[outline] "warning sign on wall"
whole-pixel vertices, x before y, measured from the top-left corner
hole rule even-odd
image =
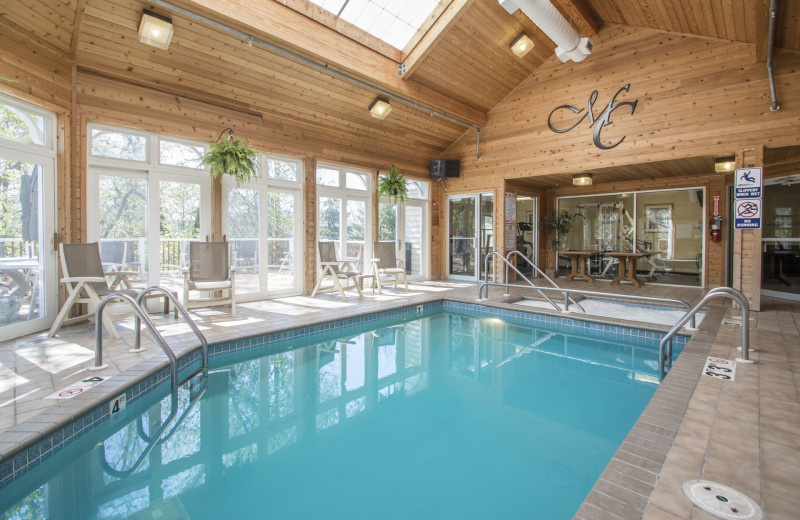
[[[743,199],[734,201],[734,229],[761,229],[761,223],[762,199]]]

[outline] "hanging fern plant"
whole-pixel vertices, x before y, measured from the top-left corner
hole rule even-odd
[[[387,173],[379,175],[377,190],[378,197],[385,196],[393,203],[404,202],[407,196],[407,188],[405,175],[401,173],[399,169],[392,164]]]
[[[211,143],[209,151],[202,159],[202,164],[210,166],[210,175],[220,181],[224,173],[230,175],[235,179],[237,186],[241,185],[257,175],[258,168],[257,157],[259,152],[253,149],[249,143],[245,143],[242,139],[234,139],[232,130],[227,128],[220,135],[217,140]],[[222,136],[226,130],[230,132],[224,140]]]

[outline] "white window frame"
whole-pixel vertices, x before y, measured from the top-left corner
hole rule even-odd
[[[365,227],[363,271],[368,272],[370,268],[370,260],[373,256],[372,209],[373,177],[371,172],[357,168],[327,163],[318,163],[316,168],[324,168],[339,171],[340,181],[339,186],[335,187],[316,184],[317,195],[316,203],[315,230],[316,241],[320,240],[319,232],[320,210],[320,197],[336,198],[342,200],[342,205],[340,209],[340,244],[338,254],[338,260],[346,259],[347,231],[347,202],[353,200],[365,203]],[[366,190],[360,190],[346,187],[346,172],[366,175],[367,182]],[[317,269],[321,269],[319,262],[319,257],[317,254]],[[316,183],[316,170],[314,174]]]
[[[298,295],[303,293],[303,243],[305,216],[303,198],[304,172],[302,159],[271,154],[260,154],[258,158],[259,173],[257,177],[240,186],[236,185],[235,179],[229,176],[222,176],[222,218],[223,232],[228,235],[230,230],[228,190],[237,188],[257,190],[259,194],[259,232],[258,243],[260,252],[266,252],[268,247],[267,222],[267,193],[289,193],[295,195],[296,204],[295,211],[299,218],[295,218],[293,230],[294,238],[294,252],[292,269],[295,277],[293,288],[285,290],[273,290],[269,288],[267,267],[265,254],[259,254],[260,270],[259,291],[255,293],[242,293],[240,301],[249,301],[281,296]],[[270,160],[296,163],[298,173],[296,182],[271,178],[267,174],[267,162]]]
[[[146,179],[148,183],[148,203],[147,243],[148,285],[158,284],[160,279],[160,264],[159,251],[160,231],[159,227],[160,195],[159,185],[161,181],[194,183],[200,185],[200,227],[198,240],[203,240],[211,234],[211,180],[207,167],[202,169],[160,164],[160,140],[163,136],[168,140],[181,142],[208,149],[208,144],[129,128],[89,122],[87,126],[86,142],[87,150],[87,235],[88,241],[99,241],[99,220],[91,215],[99,215],[99,176],[104,175],[129,176]],[[96,156],[91,154],[93,129],[125,133],[146,137],[146,161]]]

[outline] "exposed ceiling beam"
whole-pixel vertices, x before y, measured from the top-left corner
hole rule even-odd
[[[76,59],[79,39],[86,6],[86,0],[76,0],[76,9],[71,42],[71,51],[70,55],[73,61]]]
[[[247,33],[253,33],[275,45],[357,78],[400,96],[428,106],[476,126],[485,126],[486,114],[452,99],[430,88],[414,82],[403,81],[397,70],[397,63],[384,56],[336,32],[277,2],[257,0],[170,0],[173,4],[211,19],[222,21],[226,24]]]
[[[460,18],[468,8],[475,0],[453,0],[442,14],[412,50],[408,54],[403,61],[406,67],[402,77],[405,80],[412,79],[413,74],[418,65],[422,63],[431,50],[435,48],[438,42],[444,37],[447,32]]]
[[[769,22],[770,0],[756,0],[752,5],[753,22],[755,26],[755,52],[756,63],[762,63],[766,62],[768,54],[769,28]]]
[[[593,12],[586,4],[584,0],[552,0],[553,3],[567,20],[574,25],[581,36],[587,37],[596,36],[599,30],[600,24]]]

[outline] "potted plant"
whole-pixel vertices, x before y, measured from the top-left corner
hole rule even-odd
[[[201,164],[210,166],[210,173],[213,178],[221,180],[223,174],[231,175],[235,180],[238,186],[256,176],[258,169],[257,156],[259,152],[253,149],[249,143],[245,143],[242,139],[234,139],[233,130],[229,128],[223,131],[217,139],[211,143],[209,152],[204,155]],[[225,139],[221,139],[226,130],[230,133]]]
[[[404,202],[407,196],[406,178],[395,165],[391,165],[387,173],[383,174],[379,172],[377,187],[377,193],[378,197],[385,196],[393,203]]]
[[[564,209],[560,213],[553,211],[542,217],[539,224],[540,230],[547,234],[547,242],[550,246],[550,262],[545,274],[551,277],[555,276],[557,272],[557,251],[563,248],[563,243],[572,227],[574,216]]]

